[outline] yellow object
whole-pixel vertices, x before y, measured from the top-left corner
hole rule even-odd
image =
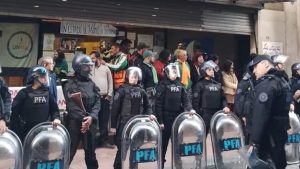
[[[182,65],[182,74],[181,83],[186,87],[188,84],[190,76],[190,71],[188,67],[186,62],[183,62],[179,61]]]
[[[100,47],[100,41],[98,42],[82,42],[79,44],[81,48],[86,48],[86,54],[88,55],[93,51],[99,51]]]

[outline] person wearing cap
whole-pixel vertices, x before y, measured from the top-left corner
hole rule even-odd
[[[211,60],[206,62],[202,64],[200,72],[201,74],[200,78],[193,87],[192,93],[193,93],[192,103],[193,107],[196,111],[203,119],[205,123],[206,127],[206,133],[207,135],[210,129],[210,122],[212,117],[217,111],[222,110],[226,113],[230,113],[230,109],[227,106],[227,104],[221,84],[215,81],[214,80],[214,73],[219,69],[217,65],[212,61]]]
[[[256,96],[254,101],[252,113],[252,123],[250,137],[250,142],[252,143],[248,151],[251,157],[255,157],[256,154],[260,160],[267,161],[272,160],[276,167],[276,169],[283,169],[287,166],[285,151],[284,147],[287,139],[287,131],[289,128],[289,118],[288,114],[291,101],[291,97],[287,94],[287,88],[290,87],[283,84],[281,78],[283,77],[281,72],[274,68],[273,61],[269,56],[265,55],[257,55],[253,60],[250,65],[253,70],[256,79],[255,92]],[[250,165],[257,159],[249,158]],[[252,169],[258,166],[250,166]]]
[[[2,72],[2,68],[0,64],[0,134],[6,131],[7,127],[6,123],[10,122],[9,121],[10,116],[11,112],[11,104],[12,100],[11,99],[11,95],[9,91],[9,89],[4,80],[1,76]]]
[[[95,64],[91,72],[91,78],[94,83],[98,86],[100,90],[101,100],[101,108],[98,114],[99,126],[99,131],[100,135],[99,140],[100,147],[113,148],[115,147],[109,143],[108,129],[108,125],[110,121],[110,104],[112,100],[113,90],[113,84],[112,75],[110,70],[107,66],[100,63],[102,59],[100,53],[96,51],[92,51],[90,55],[90,56],[92,60]]]
[[[134,66],[135,66],[139,67],[143,61],[144,60],[143,55],[144,51],[148,50],[149,46],[146,44],[142,42],[140,43],[139,43],[137,47],[137,51],[135,51],[129,60],[129,67]]]
[[[156,92],[155,88],[158,83],[158,79],[156,70],[153,65],[153,64],[155,60],[153,53],[149,50],[146,50],[143,54],[144,61],[143,62],[140,67],[142,71],[142,81],[141,83],[143,87],[146,91],[149,98],[149,102],[150,102],[152,108],[153,108],[155,97]]]

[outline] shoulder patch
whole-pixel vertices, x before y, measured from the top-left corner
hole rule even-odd
[[[264,92],[263,92],[259,94],[259,101],[262,102],[266,102],[268,99],[268,95]]]

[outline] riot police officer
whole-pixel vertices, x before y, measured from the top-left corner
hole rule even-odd
[[[11,95],[9,91],[8,87],[3,79],[0,77],[0,133],[3,133],[7,128],[6,123],[9,122],[10,115],[11,111]],[[0,74],[1,76],[2,71],[1,64],[0,67]]]
[[[292,76],[290,80],[291,86],[291,91],[293,95],[294,110],[296,114],[300,114],[300,83],[300,62],[296,62],[298,63],[294,63],[291,67]]]
[[[178,78],[180,73],[178,65],[174,64],[175,63],[171,63],[164,68],[165,78],[158,84],[157,88],[155,114],[160,124],[163,129],[162,134],[162,162],[163,162],[162,166],[164,166],[166,152],[167,150],[168,144],[171,134],[172,129],[172,125],[177,116],[181,113],[185,111],[190,111],[188,112],[194,111],[187,95],[186,89],[182,86]]]
[[[253,109],[252,114],[252,125],[251,129],[250,140],[252,144],[248,151],[251,155],[252,153],[258,154],[258,157],[264,161],[270,161],[267,159],[271,159],[275,163],[276,169],[284,169],[286,166],[286,158],[284,146],[287,139],[287,130],[289,127],[289,118],[288,114],[290,106],[291,99],[288,93],[288,86],[281,80],[284,76],[282,72],[274,68],[273,62],[269,56],[263,55],[257,55],[253,60],[251,65],[256,78],[256,82],[255,89],[256,97],[254,101]],[[253,168],[260,168],[263,166],[250,166]]]
[[[59,111],[58,106],[50,92],[48,87],[49,83],[49,79],[47,70],[41,66],[37,66],[32,68],[31,73],[29,76],[29,84],[32,84],[20,90],[14,99],[12,105],[11,124],[11,128],[19,137],[21,141],[23,141],[28,132],[36,125],[42,122],[48,121],[49,117],[53,122],[53,126],[60,124],[59,115]]]
[[[140,83],[142,79],[142,73],[140,68],[136,67],[131,67],[126,70],[125,79],[125,84],[121,85],[121,87],[115,93],[113,102],[112,107],[112,113],[111,126],[112,130],[116,129],[116,133],[115,142],[118,148],[114,163],[114,169],[121,169],[121,152],[122,132],[126,124],[130,119],[136,115],[143,114],[152,114],[152,110],[147,94],[145,90],[141,88]],[[151,116],[152,119],[156,117]]]
[[[226,100],[220,83],[216,82],[214,79],[214,71],[218,71],[218,67],[211,59],[210,61],[204,62],[201,68],[200,73],[202,74],[201,77],[198,82],[194,85],[193,90],[193,107],[197,112],[203,119],[205,123],[206,127],[206,133],[208,133],[210,127],[210,123],[211,119],[215,112],[216,112],[222,109],[226,113],[230,112],[230,110],[227,106]]]
[[[76,153],[79,142],[82,141],[83,147],[85,154],[85,159],[86,165],[88,169],[98,169],[98,163],[95,152],[96,146],[95,140],[96,134],[96,130],[98,117],[98,113],[100,109],[100,90],[95,84],[89,77],[91,71],[94,64],[89,56],[82,54],[78,54],[80,55],[75,56],[72,62],[72,66],[75,72],[75,76],[71,78],[65,83],[63,85],[63,89],[64,95],[66,102],[66,108],[68,113],[66,121],[66,126],[70,134],[71,140],[71,145],[70,164],[73,159]]]

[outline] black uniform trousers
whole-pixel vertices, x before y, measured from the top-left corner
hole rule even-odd
[[[102,144],[107,143],[109,138],[108,137],[108,126],[110,119],[110,101],[106,100],[105,97],[106,96],[101,96],[101,108],[99,114],[98,112],[99,126],[99,130],[100,136],[99,140],[100,144]]]
[[[126,123],[121,123],[116,132],[115,141],[115,143],[117,147],[117,152],[115,158],[114,165],[114,169],[121,169],[122,167],[121,151],[122,145],[122,133]]]
[[[69,119],[68,125],[67,127],[71,137],[71,146],[70,159],[70,163],[71,163],[76,153],[79,144],[81,140],[85,154],[85,160],[87,168],[88,169],[98,169],[98,162],[96,158],[96,152],[95,154],[96,147],[95,143],[96,129],[96,124],[91,124],[89,130],[84,134],[82,134],[80,130],[82,125],[82,121],[80,120],[73,119]]]

